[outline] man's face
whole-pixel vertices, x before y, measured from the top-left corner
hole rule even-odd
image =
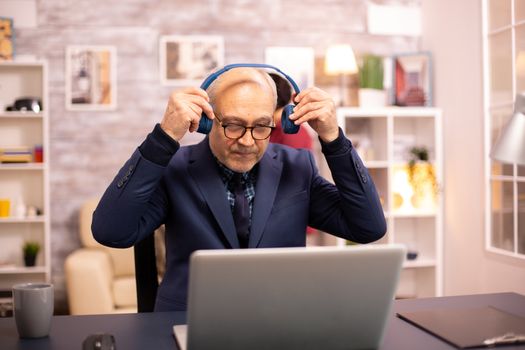
[[[275,103],[274,98],[270,89],[259,84],[249,83],[236,85],[221,92],[216,101],[214,110],[221,120],[223,125],[232,124],[242,125],[248,127],[259,125],[273,126],[273,116]],[[236,140],[227,138],[219,121],[215,119],[209,136],[210,148],[219,161],[230,169],[236,172],[246,172],[250,170],[257,164],[264,154],[269,142],[269,138],[262,140],[254,140],[249,129],[241,138]]]

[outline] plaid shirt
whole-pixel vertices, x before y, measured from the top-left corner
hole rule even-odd
[[[242,182],[244,190],[244,194],[248,201],[249,205],[250,225],[252,214],[253,204],[255,196],[255,188],[257,175],[257,171],[258,167],[256,166],[248,172],[242,174]],[[221,178],[225,186],[225,189],[232,213],[234,208],[235,196],[233,192],[233,187],[234,185],[232,180],[234,172],[225,166],[217,160],[217,163],[219,167]]]

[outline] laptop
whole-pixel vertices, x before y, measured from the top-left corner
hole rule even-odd
[[[290,248],[276,248],[196,251],[191,257],[187,321],[188,325],[175,325],[173,329],[179,348],[184,350],[221,349],[376,349],[381,343],[387,321],[391,314],[391,308],[406,249],[401,245],[374,245],[362,246]]]

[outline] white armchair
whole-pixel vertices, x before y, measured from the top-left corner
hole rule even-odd
[[[69,307],[71,315],[137,312],[137,304],[133,248],[123,249],[115,249],[103,246],[94,240],[91,231],[92,214],[98,203],[98,198],[85,202],[80,211],[79,223],[80,237],[83,247],[70,254],[65,261],[65,273]]]

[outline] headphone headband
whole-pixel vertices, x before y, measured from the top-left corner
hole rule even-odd
[[[224,67],[208,76],[203,82],[200,87],[205,90],[222,74],[227,71],[236,68],[245,67],[256,68],[260,68],[271,69],[279,73],[286,78],[293,88],[296,93],[299,94],[300,90],[298,86],[292,78],[278,68],[274,66],[266,64],[250,63],[238,63],[236,64],[231,64],[224,66]]]
[[[234,68],[245,67],[271,69],[277,72],[285,78],[290,83],[297,94],[300,94],[300,89],[293,79],[276,67],[267,64],[247,63],[239,63],[237,64],[232,64],[224,66],[224,67],[208,76],[203,82],[200,87],[205,90],[222,74],[227,71]],[[299,126],[294,124],[295,123],[288,118],[293,112],[294,104],[289,104],[284,107],[281,118],[281,123],[284,133],[289,134],[296,134],[299,130]],[[202,113],[199,123],[198,132],[205,134],[207,134],[211,131],[213,123],[212,120],[207,117],[205,113]]]

